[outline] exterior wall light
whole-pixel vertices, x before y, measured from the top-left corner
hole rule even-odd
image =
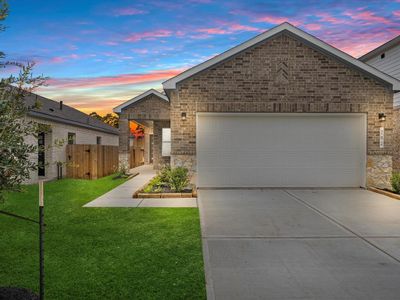
[[[378,115],[380,123],[381,122],[382,122],[386,121],[386,117],[385,113],[379,113]]]
[[[187,115],[186,112],[182,112],[181,115],[181,120],[184,121],[187,119]]]

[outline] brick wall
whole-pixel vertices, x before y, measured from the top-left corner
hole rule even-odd
[[[133,103],[129,106],[123,109],[121,113],[121,118],[127,118],[133,120],[170,120],[170,107],[169,102],[166,101],[153,94],[151,94],[143,98],[137,102]]]
[[[151,94],[139,101],[132,104],[123,109],[120,115],[119,128],[119,156],[120,164],[128,162],[129,156],[129,120],[144,121],[164,122],[167,120],[169,125],[170,113],[170,103],[153,94]],[[157,152],[156,154],[157,143],[153,141],[154,145],[153,149],[154,165],[156,167],[166,159],[160,157],[156,158]],[[155,139],[155,132],[154,137]]]
[[[170,121],[154,121],[153,134],[153,164],[155,169],[160,169],[162,166],[170,163],[170,157],[168,156],[169,157],[162,156],[162,128],[170,128]]]
[[[392,116],[393,96],[392,91],[381,83],[350,67],[341,62],[307,46],[293,37],[282,34],[243,52],[228,60],[178,84],[177,89],[171,92],[172,165],[177,161],[188,160],[191,156],[195,167],[196,137],[196,112],[281,112],[285,113],[296,112],[329,112],[368,113],[368,136],[367,147],[368,155],[379,156],[391,161],[393,121]],[[378,121],[378,112],[386,112],[387,118],[385,125],[385,149],[379,149],[379,127],[383,124]],[[187,112],[187,120],[181,120],[181,112]],[[375,172],[373,164],[369,169]]]
[[[400,107],[396,107],[394,110],[394,126],[393,131],[394,129],[393,142],[393,171],[396,172],[400,172]]]

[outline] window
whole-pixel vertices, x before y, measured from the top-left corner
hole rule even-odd
[[[101,145],[101,138],[102,137],[98,136],[97,135],[96,140],[97,145]]]
[[[76,142],[76,134],[74,133],[70,133],[69,131],[68,136],[68,144],[75,144]]]
[[[171,148],[171,129],[169,128],[162,128],[162,156],[170,156]]]
[[[382,53],[380,57],[382,58],[380,59],[384,59],[385,57],[385,53]]]

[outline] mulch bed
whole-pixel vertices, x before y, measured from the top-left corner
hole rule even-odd
[[[29,290],[24,288],[12,287],[0,287],[0,300],[39,300],[39,296]]]

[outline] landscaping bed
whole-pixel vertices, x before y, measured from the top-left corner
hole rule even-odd
[[[196,189],[194,185],[190,183],[190,176],[187,168],[181,167],[177,167],[173,168],[169,167],[164,167],[149,183],[140,190],[136,192],[133,196],[135,198],[188,198],[197,197]]]

